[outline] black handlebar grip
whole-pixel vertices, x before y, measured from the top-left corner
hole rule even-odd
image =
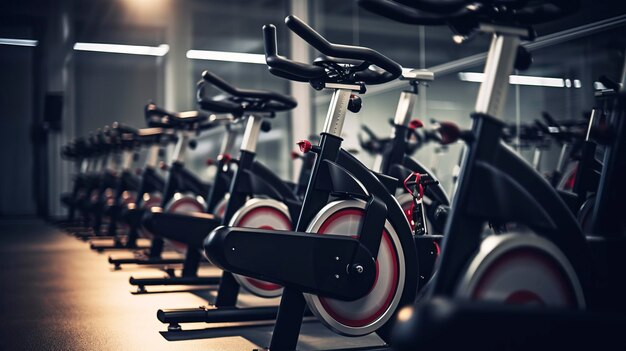
[[[447,23],[444,17],[440,15],[427,14],[404,5],[395,2],[391,0],[359,0],[358,3],[361,7],[371,12],[394,20],[402,23],[418,25],[443,25]]]
[[[397,63],[387,57],[372,49],[363,47],[334,44],[329,42],[313,29],[296,16],[291,15],[286,17],[285,22],[288,27],[295,33],[323,54],[331,56],[359,60],[363,60],[376,65],[388,72],[393,76],[390,80],[399,77],[402,73],[402,67]]]
[[[278,56],[277,45],[277,39],[276,28],[273,24],[269,24],[262,27],[263,32],[264,44],[264,50],[266,57],[273,56]]]
[[[299,78],[298,81],[307,81],[313,79],[324,77],[325,70],[321,67],[290,60],[278,55],[277,50],[277,42],[276,27],[271,24],[263,26],[263,32],[266,60],[266,62],[269,67],[275,69],[270,71],[271,73],[276,74],[276,70],[281,71],[287,74],[280,77],[294,76]]]
[[[202,73],[202,78],[206,81],[210,83],[221,90],[228,93],[232,95],[238,95],[238,89],[229,84],[218,76],[207,70]]]

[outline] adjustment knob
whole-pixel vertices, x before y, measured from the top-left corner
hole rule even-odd
[[[263,121],[261,124],[261,131],[265,132],[269,132],[271,129],[271,123],[268,121]]]
[[[514,66],[517,70],[523,71],[527,69],[531,66],[532,62],[532,56],[528,50],[521,46],[518,47],[518,48]]]
[[[197,142],[194,138],[194,140],[190,140],[188,144],[190,149],[194,150],[197,146]]]
[[[297,146],[298,144],[300,150],[302,153],[306,153],[310,151],[312,149],[312,145],[310,141],[306,140],[302,140],[297,143]]]
[[[418,119],[414,119],[409,122],[408,127],[411,129],[416,129],[421,128],[423,127],[423,123]]]
[[[227,153],[223,153],[225,154],[221,154],[217,156],[218,161],[222,161],[225,164],[229,163],[232,159],[231,155]]]
[[[358,113],[361,110],[362,106],[362,99],[358,96],[354,94],[351,94],[348,106],[348,110],[354,113]]]

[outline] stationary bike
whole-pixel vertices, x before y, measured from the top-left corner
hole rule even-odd
[[[168,169],[168,175],[162,193],[161,203],[159,209],[164,212],[181,214],[199,212],[206,212],[209,208],[207,201],[210,194],[216,193],[220,201],[224,196],[227,190],[218,185],[217,187],[204,183],[184,167],[185,154],[188,147],[193,144],[190,140],[193,134],[219,126],[221,121],[217,121],[211,116],[194,111],[175,113],[169,112],[152,104],[147,106],[147,112],[151,120],[158,120],[165,125],[169,125],[178,131],[178,140],[176,145],[172,162]],[[145,286],[154,285],[211,285],[219,283],[219,277],[201,277],[197,275],[201,257],[199,252],[194,248],[189,248],[184,241],[174,239],[169,241],[181,251],[185,251],[182,271],[180,276],[175,276],[172,271],[168,272],[168,276],[155,278],[140,278],[130,277],[129,281],[131,285],[137,286],[137,293],[145,293]],[[142,222],[143,226],[153,236],[150,255],[159,256],[163,249],[164,239],[158,226],[154,226],[149,223]],[[228,163],[218,165],[225,171],[215,179],[230,178],[232,173]],[[210,204],[215,211],[219,201],[215,201]],[[226,139],[235,137],[232,133],[227,132]]]
[[[126,131],[123,135],[124,142],[136,144],[140,151],[146,150],[145,164],[142,169],[137,168],[134,173],[128,168],[121,172],[115,192],[114,202],[106,206],[105,210],[112,219],[109,225],[109,232],[117,233],[116,226],[123,226],[125,236],[116,235],[111,243],[93,243],[91,247],[97,251],[114,250],[132,250],[149,249],[149,247],[138,245],[139,233],[138,223],[133,213],[135,209],[139,211],[144,207],[160,206],[160,192],[163,188],[164,181],[157,171],[157,163],[165,154],[164,146],[176,140],[173,133],[167,129],[154,127],[150,128],[137,129],[126,127]],[[119,269],[119,265],[114,268]]]
[[[200,249],[207,233],[221,224],[253,228],[261,228],[279,230],[290,230],[292,226],[292,218],[296,218],[300,210],[301,200],[297,191],[300,187],[284,182],[278,176],[255,159],[257,144],[260,132],[269,128],[268,118],[273,118],[276,113],[293,109],[297,104],[290,96],[268,91],[242,89],[232,86],[211,72],[205,71],[198,90],[198,103],[203,110],[220,113],[229,113],[237,121],[246,120],[246,125],[238,158],[229,161],[238,167],[229,185],[222,187],[229,192],[226,209],[221,215],[195,214],[185,216],[163,213],[153,210],[150,216],[144,219],[146,225],[158,230],[163,236],[182,240],[192,247]],[[262,320],[276,318],[277,307],[236,308],[236,304],[241,287],[258,297],[269,298],[280,296],[283,286],[224,271],[222,275],[214,308],[202,308],[167,310],[159,310],[157,316],[160,321],[169,324],[168,331],[181,330],[180,323],[202,322],[206,323]],[[225,99],[203,97],[208,84],[227,94]],[[306,167],[300,172],[305,176],[308,172]],[[186,228],[182,232],[177,228]]]
[[[425,0],[409,3],[384,0],[361,0],[360,4],[372,11],[406,23],[421,24],[448,24],[458,36],[459,41],[481,31],[493,36],[485,67],[485,77],[478,94],[471,133],[463,139],[467,143],[456,193],[446,227],[442,248],[435,274],[421,295],[414,310],[408,310],[400,319],[398,345],[408,349],[451,349],[467,345],[463,327],[484,336],[476,329],[484,327],[481,323],[450,324],[487,318],[489,340],[473,339],[490,348],[504,340],[496,334],[504,329],[512,329],[507,336],[528,333],[518,321],[532,324],[527,317],[540,315],[552,323],[557,318],[552,308],[575,310],[595,305],[591,254],[584,235],[572,212],[547,180],[527,163],[502,143],[504,124],[496,117],[502,113],[510,74],[514,68],[523,69],[529,63],[528,54],[520,45],[521,39],[532,40],[535,36],[530,26],[572,13],[576,8],[576,2],[544,1],[500,1],[478,2],[456,1],[440,2]],[[512,314],[495,322],[491,313],[502,303],[507,304],[546,306],[547,310],[517,307],[519,320]],[[485,225],[492,222],[517,223],[517,231],[483,236]],[[538,325],[549,329],[549,324],[537,319]],[[436,338],[445,329],[445,338]],[[478,317],[477,311],[484,311],[484,317]],[[492,307],[481,309],[481,304]],[[539,329],[532,325],[533,333]]]
[[[285,231],[222,226],[212,231],[205,240],[204,251],[209,260],[226,271],[268,281],[284,287],[270,346],[271,350],[292,350],[296,347],[305,306],[326,326],[343,335],[357,336],[375,332],[385,340],[389,339],[392,324],[399,309],[413,301],[417,288],[418,267],[416,250],[411,229],[402,209],[393,195],[400,180],[371,171],[341,147],[341,135],[346,111],[359,111],[360,99],[357,94],[365,93],[366,85],[386,83],[400,76],[402,69],[398,64],[372,49],[332,44],[295,16],[288,16],[285,23],[291,30],[326,56],[310,64],[295,62],[277,55],[276,28],[272,25],[263,26],[266,60],[272,74],[292,80],[308,82],[317,90],[330,89],[334,92],[319,143],[308,150],[317,154],[295,231]],[[379,70],[367,69],[373,65],[379,66]]]
[[[136,201],[137,191],[139,187],[139,179],[133,166],[140,145],[138,138],[138,130],[115,122],[112,126],[112,130],[115,134],[118,140],[118,152],[121,153],[121,163],[114,180],[115,184],[112,188],[113,196],[103,205],[102,209],[103,213],[109,220],[107,232],[107,236],[112,238],[112,243],[97,241],[90,242],[90,248],[100,252],[105,250],[125,248],[126,245],[122,234],[126,234],[125,230],[121,233],[125,226],[120,226],[120,211],[121,207]],[[132,245],[137,246],[135,241]]]

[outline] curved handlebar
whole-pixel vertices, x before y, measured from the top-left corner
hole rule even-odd
[[[390,79],[394,79],[401,75],[402,71],[402,67],[394,61],[372,49],[363,47],[334,44],[329,42],[317,32],[297,17],[292,15],[286,17],[285,22],[287,27],[316,49],[322,53],[329,56],[366,61],[383,69],[394,76]]]
[[[263,32],[266,62],[270,68],[270,72],[287,79],[302,81],[306,82],[306,81],[323,77],[325,74],[325,70],[321,67],[289,60],[277,54],[277,42],[276,27],[271,24],[263,26]],[[286,74],[282,76],[279,74]]]
[[[324,81],[343,82],[347,80],[369,84],[381,84],[392,80],[400,76],[402,72],[402,67],[394,61],[374,50],[369,48],[336,44],[331,43],[296,16],[291,15],[286,17],[285,22],[288,28],[321,53],[334,58],[338,58],[338,62],[331,63],[336,68],[344,64],[340,59],[349,59],[363,61],[362,65],[358,65],[346,70],[345,74],[342,79],[332,78],[324,64],[315,65],[306,63],[297,62],[278,55],[277,48],[277,42],[276,27],[272,24],[263,26],[263,30],[266,61],[272,74],[291,80],[307,82]],[[369,65],[376,65],[385,72],[380,72],[368,69]],[[317,83],[314,87],[321,86]]]
[[[459,0],[364,0],[358,0],[359,4],[364,8],[370,11],[400,22],[412,24],[426,25],[449,24],[455,28],[455,19],[463,18],[462,28],[473,22],[475,26],[480,22],[496,22],[500,24],[523,25],[532,25],[550,21],[574,13],[579,7],[579,0],[549,0],[539,1],[517,0],[481,0],[477,1]]]

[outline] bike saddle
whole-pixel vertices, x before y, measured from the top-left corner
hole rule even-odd
[[[280,77],[296,81],[309,82],[314,89],[321,90],[327,84],[381,84],[397,78],[402,74],[402,67],[398,64],[375,50],[364,47],[343,45],[331,43],[296,16],[286,16],[285,23],[288,28],[325,56],[318,59],[312,64],[297,62],[278,55],[277,46],[276,27],[272,24],[263,26],[266,62],[271,73]]]
[[[297,106],[297,102],[290,96],[271,91],[244,89],[234,87],[212,72],[205,71],[201,74],[203,79],[198,83],[197,98],[201,109],[217,113],[229,113],[238,117],[247,112],[267,112],[272,113],[290,110]],[[229,95],[225,96],[209,98],[204,97],[205,93],[207,83]]]
[[[579,7],[579,1],[575,0],[484,0],[480,1],[460,0],[359,0],[359,5],[367,10],[400,22],[419,25],[449,25],[455,33],[466,34],[476,29],[480,23],[486,23],[517,26],[526,26],[538,24],[574,13]]]
[[[150,128],[146,128],[138,129],[135,137],[139,143],[146,144],[158,143],[159,142],[173,141],[176,139],[175,135],[168,131],[167,129],[158,127],[154,127]]]
[[[192,127],[200,123],[208,120],[210,116],[195,111],[175,112],[171,112],[159,107],[153,103],[149,103],[145,107],[144,111],[146,120],[147,120],[150,127],[172,128],[181,127]]]

